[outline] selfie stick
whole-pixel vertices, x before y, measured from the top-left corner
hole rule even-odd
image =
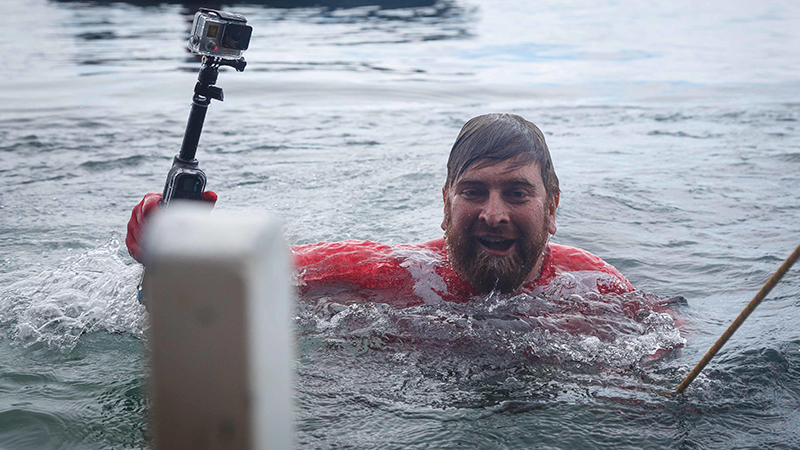
[[[246,68],[246,61],[242,58],[231,60],[215,57],[204,56],[202,65],[194,91],[192,106],[179,155],[174,156],[172,167],[168,173],[162,197],[161,205],[166,206],[174,199],[200,200],[206,184],[206,177],[195,157],[207,110],[212,100],[223,101],[223,89],[214,85],[218,78],[220,66],[230,66],[240,72]]]
[[[683,393],[686,389],[710,361],[719,351],[753,311],[764,299],[797,260],[800,256],[800,245],[794,251],[766,283],[752,300],[711,348],[697,365],[683,381],[674,393],[679,394]]]

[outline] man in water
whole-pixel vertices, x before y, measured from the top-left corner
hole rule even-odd
[[[462,302],[476,296],[496,292],[504,294],[535,293],[545,288],[558,275],[564,272],[592,271],[598,275],[592,278],[598,293],[623,293],[633,291],[633,286],[615,268],[590,253],[576,248],[549,243],[550,236],[556,232],[555,218],[560,196],[559,184],[543,134],[534,124],[518,116],[509,114],[487,114],[470,119],[462,128],[451,150],[447,166],[447,178],[442,191],[444,204],[443,237],[423,244],[390,246],[366,241],[350,241],[293,246],[294,260],[299,276],[301,294],[311,296],[345,292],[356,300],[381,301],[399,308],[444,300]],[[126,241],[130,254],[138,261],[143,260],[139,244],[142,229],[148,215],[157,210],[161,194],[150,193],[133,209]],[[217,197],[213,192],[205,192],[204,200],[214,203]]]

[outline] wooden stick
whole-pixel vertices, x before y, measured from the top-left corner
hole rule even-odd
[[[675,391],[676,394],[682,394],[703,369],[725,344],[735,332],[755,309],[764,299],[797,260],[800,255],[800,244],[794,251],[766,283],[751,301],[723,334],[709,350],[697,365],[682,382]]]

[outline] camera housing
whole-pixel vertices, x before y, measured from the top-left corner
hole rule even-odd
[[[246,24],[246,19],[243,15],[204,8],[200,8],[195,15],[188,44],[188,48],[195,54],[226,59],[237,59],[241,57],[244,51],[248,48],[252,32],[252,27]]]
[[[201,200],[202,194],[205,189],[207,179],[205,173],[200,169],[196,167],[191,167],[192,164],[174,164],[167,176],[164,191],[162,197],[161,206],[165,207],[175,200]]]

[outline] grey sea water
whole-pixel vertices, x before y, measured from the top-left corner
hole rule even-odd
[[[297,448],[800,448],[800,270],[793,269],[681,399],[661,395],[677,385],[800,240],[800,61],[800,7],[794,2],[541,2],[533,4],[450,0],[377,5],[366,2],[242,2],[221,7],[245,14],[254,28],[246,72],[219,75],[227,100],[211,106],[197,155],[219,197],[218,213],[271,210],[282,218],[291,244],[364,238],[390,244],[419,242],[439,237],[446,156],[462,123],[477,113],[517,112],[540,126],[546,136],[563,189],[555,242],[586,248],[618,267],[639,290],[627,298],[605,298],[609,313],[593,309],[595,299],[573,279],[559,280],[564,295],[545,298],[482,298],[466,304],[438,304],[396,311],[377,303],[348,305],[334,297],[303,299],[297,305]],[[120,245],[131,209],[145,192],[160,191],[173,154],[178,152],[199,62],[184,49],[193,5],[152,2],[9,0],[2,5],[9,20],[0,28],[3,88],[0,92],[0,449],[149,448],[146,387],[148,370],[147,313],[134,299],[140,268]],[[570,333],[547,321],[576,301],[596,324],[602,322],[611,334]],[[667,302],[683,324],[649,310],[658,302]],[[636,321],[613,309],[622,304],[642,305]]]

